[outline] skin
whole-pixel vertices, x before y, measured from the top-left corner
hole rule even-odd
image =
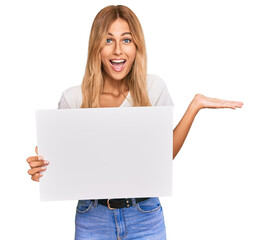
[[[121,19],[117,19],[110,27],[108,33],[106,44],[100,52],[102,64],[104,69],[104,87],[103,92],[100,97],[100,103],[101,107],[117,107],[121,105],[128,93],[128,87],[125,85],[123,80],[127,75],[130,71],[133,65],[136,55],[136,47],[132,39],[129,26],[127,22]],[[125,66],[123,70],[119,72],[115,71],[111,65],[110,60],[114,59],[122,59],[126,60]],[[122,95],[121,91],[123,92],[124,96]]]
[[[108,36],[106,44],[100,53],[104,70],[105,70],[104,85],[104,90],[100,97],[100,103],[101,107],[113,107],[120,106],[124,100],[124,96],[122,95],[121,91],[126,95],[129,89],[123,83],[125,78],[131,69],[136,55],[136,47],[132,40],[129,27],[126,21],[119,19],[113,23],[109,29]],[[243,102],[225,100],[207,97],[201,94],[196,94],[191,102],[182,118],[173,131],[173,160],[180,150],[187,136],[191,126],[197,114],[201,109],[208,108],[216,109],[219,108],[229,108],[234,109],[243,107]],[[27,171],[32,180],[39,182],[39,178],[43,176],[44,170],[45,172],[50,161],[44,160],[43,156],[38,155],[38,148],[36,147],[35,149],[37,156],[31,156],[26,159],[31,169]],[[111,67],[110,62],[111,59],[125,59],[126,63],[125,68],[120,72],[116,71]]]

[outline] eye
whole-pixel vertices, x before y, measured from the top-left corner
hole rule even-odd
[[[131,41],[131,39],[124,39],[123,42],[126,43],[130,43]]]
[[[106,43],[108,44],[112,43],[112,39],[111,38],[107,38],[109,39],[106,39]]]

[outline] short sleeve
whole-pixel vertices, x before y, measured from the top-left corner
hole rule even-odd
[[[165,84],[164,82],[164,86],[160,94],[160,96],[159,96],[155,105],[158,106],[174,106],[174,104],[172,100],[166,85]]]
[[[150,100],[152,104],[152,106],[174,106],[174,104],[171,97],[166,85],[166,84],[163,79],[155,75],[151,75],[149,73],[147,78],[148,86],[148,95]]]
[[[58,104],[58,109],[67,109],[71,108],[69,105],[65,96],[64,93],[63,93]]]
[[[82,99],[81,86],[77,86],[69,88],[62,93],[62,95],[58,104],[58,109],[67,109],[80,108],[82,103]]]

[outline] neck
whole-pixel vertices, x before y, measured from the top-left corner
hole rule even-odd
[[[117,96],[128,90],[128,87],[125,82],[124,79],[120,80],[114,80],[105,76],[104,75],[104,80],[103,93],[112,94]]]

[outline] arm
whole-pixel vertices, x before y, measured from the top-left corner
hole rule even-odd
[[[219,99],[206,97],[200,94],[196,94],[195,96],[189,105],[184,115],[173,131],[173,160],[180,150],[187,136],[191,126],[196,116],[200,109],[205,108],[227,108],[236,109],[237,107],[241,108],[244,104],[242,102],[230,101]]]

